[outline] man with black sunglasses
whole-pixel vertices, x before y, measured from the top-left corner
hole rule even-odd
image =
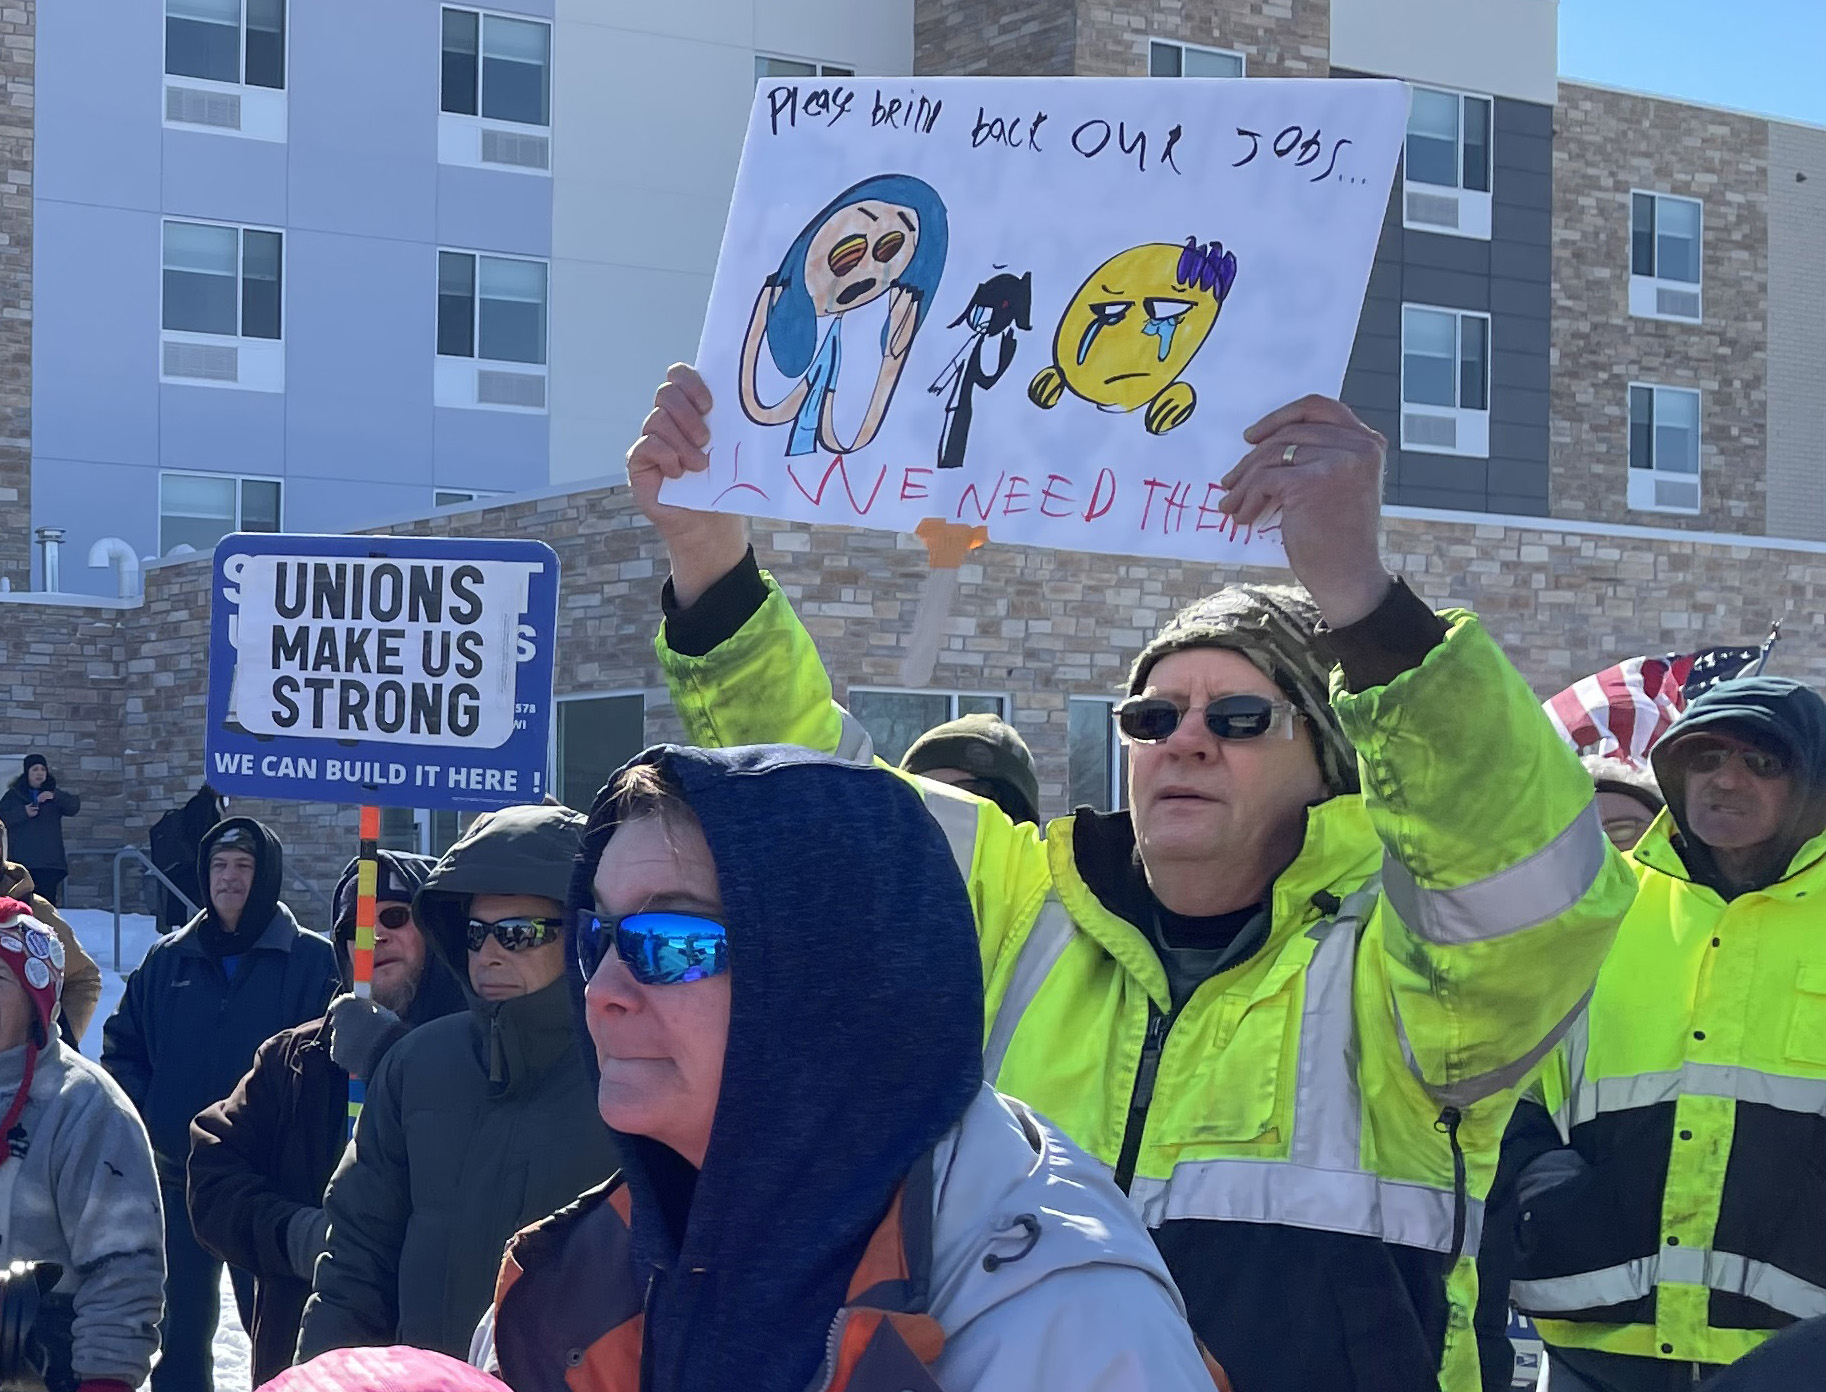
[[[1518,1088],[1572,1022],[1633,891],[1628,870],[1603,836],[1591,783],[1475,615],[1431,609],[1384,567],[1378,547],[1383,440],[1338,401],[1309,396],[1269,414],[1235,443],[1213,439],[1210,453],[1242,456],[1217,483],[1225,516],[1249,526],[1277,513],[1290,565],[1303,588],[1236,584],[1188,607],[1139,654],[1120,719],[1130,750],[1129,809],[1019,828],[992,805],[919,783],[969,882],[986,969],[986,1075],[1037,1108],[1108,1166],[1146,1220],[1184,1296],[1193,1328],[1248,1392],[1477,1389],[1480,1374],[1470,1318],[1482,1202]],[[709,394],[700,375],[674,367],[628,459],[632,491],[671,553],[659,655],[688,738],[723,745],[783,741],[866,759],[867,734],[836,705],[812,640],[752,557],[740,517],[682,511],[659,501],[664,480],[707,468]],[[806,814],[806,873],[817,872],[816,821]]]
[[[351,991],[359,860],[349,862],[335,890],[333,937],[343,993],[332,1001],[328,1016],[277,1033],[257,1050],[252,1067],[226,1099],[202,1111],[192,1122],[187,1204],[198,1242],[210,1253],[255,1277],[251,1322],[254,1386],[265,1383],[290,1365],[316,1260],[327,1245],[328,1218],[322,1206],[325,1188],[348,1143],[350,1078],[370,1078],[380,1056],[411,1028],[465,1008],[464,992],[448,968],[427,954],[427,944],[411,913],[411,900],[434,866],[430,858],[382,849],[376,869],[376,933],[371,997],[356,997]]]
[[[1543,1087],[1564,1145],[1529,1164],[1521,1174],[1520,1276],[1511,1291],[1549,1345],[1554,1392],[1666,1392],[1698,1386],[1791,1323],[1826,1311],[1826,941],[1819,904],[1826,896],[1826,702],[1810,687],[1788,679],[1755,677],[1722,682],[1695,699],[1650,754],[1668,806],[1630,853],[1641,889],[1600,974],[1590,1008],[1546,1070]],[[1826,1387],[1826,1367],[1816,1360],[1810,1376],[1785,1385]]]
[[[480,818],[444,856],[414,897],[413,910],[435,955],[466,984],[470,1010],[415,1029],[387,1052],[372,1076],[353,1140],[324,1198],[330,1229],[298,1340],[299,1361],[338,1347],[403,1343],[462,1357],[491,1294],[503,1247],[516,1230],[609,1176],[617,1163],[578,1044],[565,972],[564,906],[584,819],[566,807],[511,807]]]

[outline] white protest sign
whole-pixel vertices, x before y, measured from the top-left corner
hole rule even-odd
[[[927,519],[987,528],[991,540],[1192,559],[1284,564],[1276,520],[1240,530],[1218,509],[1221,477],[1247,452],[1241,432],[1265,413],[1306,393],[1339,394],[1406,124],[1406,86],[1384,81],[944,78],[765,83],[758,89],[697,361],[715,398],[709,471],[666,484],[668,504],[911,532]]]
[[[324,738],[477,750],[498,749],[514,734],[519,621],[527,606],[530,577],[541,567],[517,561],[469,560],[456,563],[427,559],[265,554],[246,557],[239,571],[232,709],[234,721],[254,736]]]

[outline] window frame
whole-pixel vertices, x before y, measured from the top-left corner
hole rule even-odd
[[[855,714],[853,707],[856,693],[870,694],[927,697],[942,696],[947,698],[948,713],[940,723],[945,723],[960,718],[958,713],[960,697],[998,701],[1001,707],[998,718],[1012,726],[1014,704],[1012,692],[961,688],[913,688],[854,683],[847,688],[844,707],[860,725],[861,717]]]
[[[1489,458],[1488,434],[1493,398],[1493,314],[1489,311],[1405,301],[1401,305],[1398,387],[1398,399],[1401,416],[1401,450],[1466,458]],[[1453,370],[1454,405],[1450,408],[1430,403],[1410,402],[1406,395],[1407,341],[1408,311],[1451,315],[1456,319]],[[1466,407],[1461,404],[1464,367],[1463,348],[1463,320],[1469,316],[1484,322],[1484,407]],[[1450,418],[1455,422],[1459,444],[1453,448],[1410,440],[1409,414],[1440,419]],[[1462,427],[1472,426],[1472,439],[1467,445]]]
[[[1700,515],[1703,510],[1704,393],[1701,388],[1630,379],[1626,384],[1624,402],[1626,489],[1626,505],[1631,510],[1690,516]],[[1694,406],[1694,468],[1691,473],[1658,467],[1653,457],[1659,450],[1653,427],[1660,397],[1663,393],[1691,396]],[[1651,392],[1650,444],[1651,462],[1647,467],[1636,466],[1633,457],[1633,420],[1631,398],[1638,389]],[[1659,503],[1654,498],[1656,481],[1691,483],[1694,489],[1695,505],[1689,508]]]
[[[647,691],[639,687],[617,687],[598,690],[594,689],[563,693],[554,693],[549,727],[547,767],[545,792],[563,802],[563,796],[558,787],[562,773],[562,708],[569,703],[609,699],[634,699],[640,702],[643,740],[646,736],[648,714]]]
[[[1703,197],[1669,193],[1654,189],[1633,187],[1628,191],[1626,207],[1625,261],[1628,274],[1628,308],[1630,316],[1665,322],[1696,325],[1704,322],[1704,286],[1705,206]],[[1655,273],[1651,275],[1636,274],[1634,253],[1636,229],[1635,214],[1636,201],[1640,196],[1654,200],[1657,230],[1661,221],[1660,202],[1665,201],[1691,204],[1697,209],[1698,225],[1695,239],[1698,279],[1690,282],[1662,277],[1659,264],[1659,232],[1655,232]],[[1660,292],[1691,293],[1698,302],[1698,312],[1693,315],[1665,313],[1659,307]]]
[[[1401,163],[1403,229],[1488,242],[1492,237],[1493,197],[1496,174],[1496,98],[1493,94],[1426,83],[1409,83],[1412,93],[1423,91],[1453,97],[1458,101],[1458,122],[1455,146],[1458,184],[1453,186],[1435,184],[1410,176],[1407,148],[1412,117],[1412,96],[1410,100],[1409,126],[1404,126]],[[1482,101],[1488,108],[1485,154],[1485,190],[1471,189],[1463,185],[1465,154],[1465,102]],[[1422,196],[1453,201],[1459,219],[1455,227],[1413,217],[1414,203],[1410,196],[1409,184]]]
[[[854,78],[858,75],[855,65],[756,50],[754,54],[756,84],[766,81],[815,81]],[[759,71],[760,65],[768,60],[810,66],[814,70],[808,74],[766,74]]]
[[[235,500],[235,514],[232,525],[226,535],[243,530],[245,505],[244,485],[249,482],[274,484],[279,490],[278,526],[271,535],[283,534],[286,502],[284,477],[275,475],[228,473],[205,470],[161,467],[158,471],[157,521],[160,534],[158,554],[163,558],[170,550],[164,544],[163,528],[166,516],[165,499],[165,480],[174,477],[230,481],[234,484]]]
[[[248,0],[238,0],[237,39],[237,77],[233,81],[172,72],[169,68],[169,35],[170,7],[169,0],[163,0],[162,9],[165,27],[162,34],[164,78],[182,83],[203,83],[213,90],[230,90],[286,93],[289,89],[289,67],[291,52],[289,29],[292,16],[292,0],[281,0],[284,10],[280,32],[281,44],[280,84],[275,87],[248,83],[246,78],[248,25],[247,20]]]
[[[553,124],[554,22],[542,16],[502,11],[479,6],[441,3],[438,8],[439,95],[438,108],[439,116],[452,116],[488,124],[499,124],[530,132],[551,132]],[[546,29],[545,94],[546,120],[542,123],[530,123],[511,118],[484,115],[486,22],[489,18],[540,25]],[[444,14],[450,10],[477,16],[477,37],[475,103],[475,113],[452,112],[444,107],[442,63]]]
[[[472,259],[471,319],[472,351],[469,355],[444,354],[438,347],[438,314],[434,311],[433,328],[434,358],[485,365],[511,371],[548,373],[551,343],[551,258],[519,253],[507,253],[444,245],[439,243],[433,261],[433,287],[435,300],[441,300],[441,259],[445,254],[466,256]],[[480,279],[480,262],[482,258],[532,263],[544,267],[544,282],[541,358],[537,363],[484,357],[481,353],[480,307],[482,302]]]
[[[1248,75],[1247,54],[1241,50],[1194,43],[1176,39],[1158,37],[1150,34],[1147,38],[1146,56],[1148,67],[1147,77],[1159,76],[1164,80],[1184,79],[1184,53],[1193,52],[1236,59],[1239,70],[1232,76],[1245,79]],[[1180,53],[1180,73],[1175,75],[1163,74],[1156,75],[1153,71],[1153,56],[1156,47],[1177,49]],[[1225,80],[1219,78],[1193,79],[1196,80]]]
[[[1103,706],[1109,734],[1109,755],[1105,773],[1110,794],[1109,806],[1096,809],[1100,811],[1121,811],[1127,808],[1127,775],[1130,756],[1128,743],[1116,722],[1115,708],[1124,697],[1099,694],[1067,693],[1067,788],[1069,805],[1067,812],[1074,811],[1077,805],[1075,797],[1071,795],[1072,777],[1070,739],[1071,706],[1076,702]]]
[[[289,317],[287,298],[290,278],[286,273],[286,230],[280,227],[166,214],[160,216],[160,268],[159,325],[161,336],[174,335],[183,341],[247,344],[283,344]],[[236,334],[226,335],[199,330],[168,328],[165,323],[165,276],[168,271],[165,259],[165,229],[173,224],[231,229],[236,232],[236,265],[235,276]],[[245,331],[245,234],[250,231],[275,235],[279,238],[279,333],[274,337],[248,335]]]

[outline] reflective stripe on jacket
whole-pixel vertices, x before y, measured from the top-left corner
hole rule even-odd
[[[1672,821],[1665,811],[1632,854],[1641,889],[1602,971],[1590,1010],[1543,1074],[1546,1101],[1588,1169],[1566,1188],[1542,1195],[1524,1225],[1522,1276],[1513,1293],[1552,1344],[1705,1364],[1734,1362],[1793,1320],[1826,1315],[1826,1113],[1826,948],[1820,903],[1826,900],[1826,835],[1804,845],[1780,882],[1725,903],[1714,890],[1693,882],[1670,840]]]
[[[1133,1164],[1132,1200],[1155,1230],[1200,1335],[1243,1387],[1297,1386],[1299,1352],[1278,1334],[1235,1316],[1238,1286],[1276,1277],[1259,1271],[1240,1284],[1231,1265],[1242,1228],[1269,1225],[1308,1247],[1311,1232],[1399,1247],[1374,1297],[1414,1320],[1405,1279],[1431,1285],[1442,1319],[1416,1332],[1405,1369],[1380,1380],[1361,1366],[1400,1343],[1405,1331],[1347,1330],[1355,1387],[1411,1387],[1435,1371],[1451,1392],[1479,1385],[1471,1318],[1480,1212],[1517,1086],[1540,1062],[1581,1007],[1634,886],[1600,831],[1589,779],[1546,723],[1532,694],[1471,614],[1450,612],[1448,638],[1416,669],[1360,694],[1334,687],[1333,701],[1360,755],[1364,792],[1311,807],[1302,851],[1272,887],[1270,936],[1261,951],[1203,983],[1163,1033],[1171,1005],[1165,970],[1144,931],[1109,910],[1078,872],[1070,818],[1040,834],[967,795],[922,782],[928,804],[950,835],[976,910],[987,987],[986,1060],[996,1086],[1034,1105],[1107,1166],[1119,1164],[1141,1075],[1154,1070]],[[772,581],[768,600],[740,631],[705,657],[684,657],[659,640],[659,655],[689,739],[719,745],[785,741],[868,758],[867,733],[837,705],[811,640]]]

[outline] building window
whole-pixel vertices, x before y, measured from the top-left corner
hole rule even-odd
[[[437,350],[440,355],[543,365],[546,359],[546,313],[547,267],[543,261],[439,251]]]
[[[1116,732],[1112,699],[1071,697],[1068,715],[1069,749],[1069,796],[1071,808],[1088,806],[1098,811],[1114,811],[1126,806],[1128,751]]]
[[[1492,134],[1493,104],[1491,98],[1417,86],[1413,88],[1404,157],[1404,226],[1415,229],[1487,240],[1491,236]]]
[[[548,271],[545,261],[453,251],[438,252],[436,340],[437,365],[436,402],[444,406],[543,411],[546,406],[547,305]]]
[[[550,125],[550,25],[546,22],[463,9],[445,8],[442,13],[441,109],[446,112],[541,127]]]
[[[273,391],[284,390],[284,364],[282,344],[283,234],[269,230],[170,220],[162,225],[161,379],[185,384]]]
[[[440,163],[549,176],[551,149],[551,27],[548,22],[446,6],[442,11],[442,43],[438,142]]]
[[[164,224],[162,328],[217,336],[274,339],[281,338],[282,233],[199,223],[168,221]]]
[[[462,831],[461,814],[454,809],[422,809],[382,807],[379,845],[385,849],[440,858],[458,838]]]
[[[1245,56],[1238,52],[1169,41],[1151,40],[1149,46],[1149,75],[1154,77],[1235,78],[1245,76]]]
[[[755,56],[755,77],[757,82],[769,79],[789,79],[848,78],[856,75],[853,67],[762,55]]]
[[[170,0],[166,0],[165,47],[165,72],[170,75],[272,89],[285,88],[285,0]]]
[[[279,480],[166,472],[160,478],[159,554],[168,556],[175,546],[189,545],[199,552],[210,552],[222,537],[234,532],[278,533],[282,523],[282,486]]]
[[[434,508],[440,508],[464,505],[480,500],[502,496],[499,490],[475,490],[438,488],[434,492]]]
[[[1630,313],[1635,316],[1697,323],[1701,321],[1702,237],[1702,204],[1699,200],[1636,191],[1631,197],[1630,276]]]
[[[919,736],[936,726],[969,714],[986,713],[1008,720],[1009,701],[1004,695],[938,691],[915,691],[851,687],[849,695],[849,710],[870,735],[877,756],[896,765]]]
[[[557,697],[554,724],[554,792],[561,802],[578,811],[588,813],[598,792],[604,787],[612,774],[648,746],[645,729],[644,698],[640,693]]]
[[[1629,430],[1628,506],[1643,510],[1697,514],[1700,510],[1700,398],[1697,390],[1634,384],[1628,388]]]
[[[1490,316],[1472,311],[1404,305],[1402,323],[1402,449],[1482,458],[1488,456]]]

